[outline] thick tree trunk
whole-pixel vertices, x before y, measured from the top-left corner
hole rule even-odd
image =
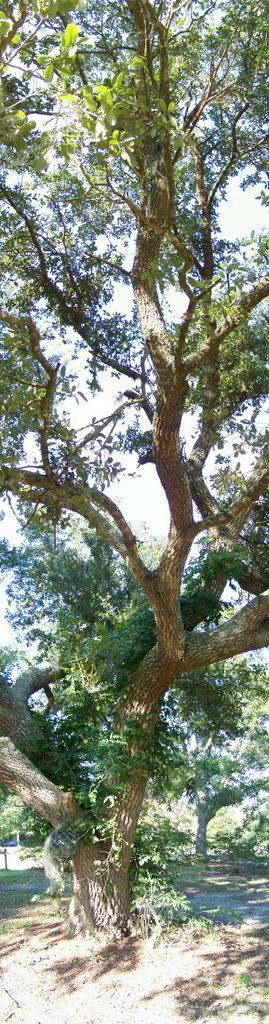
[[[71,933],[76,934],[89,928],[93,930],[105,930],[117,937],[128,933],[130,926],[130,905],[129,870],[136,828],[143,801],[147,778],[138,773],[131,777],[125,788],[124,797],[120,800],[115,816],[111,838],[92,844],[81,843],[79,850],[72,860],[73,878],[73,895],[68,910],[67,919]]]
[[[202,860],[206,861],[207,857],[207,835],[208,817],[205,803],[202,801],[198,801],[197,813],[198,817],[196,839],[196,855],[200,857]]]
[[[252,602],[235,616],[232,625],[228,622],[204,635],[185,636],[179,616],[173,619],[171,631],[171,591],[168,587],[169,602],[167,607],[162,591],[155,586],[155,595],[160,638],[160,642],[147,654],[133,678],[125,703],[118,707],[115,717],[114,728],[123,735],[126,766],[121,777],[115,768],[116,777],[110,773],[106,781],[107,796],[113,793],[115,801],[109,822],[109,801],[100,806],[100,828],[98,841],[92,844],[81,843],[78,851],[73,856],[74,889],[69,911],[69,922],[73,932],[84,930],[89,925],[122,934],[128,930],[129,914],[129,869],[136,827],[142,805],[146,783],[152,769],[152,740],[163,697],[171,682],[182,673],[200,665],[212,663],[217,657],[228,657],[242,649],[242,638],[237,648],[239,630],[245,637],[262,626],[268,609],[265,596]],[[64,792],[37,769],[25,755],[25,751],[35,754],[40,738],[35,732],[35,720],[27,705],[29,695],[48,682],[48,669],[44,670],[42,677],[21,680],[19,686],[9,687],[2,682],[0,708],[0,733],[5,731],[5,735],[0,737],[0,779],[57,829],[70,830],[76,837],[83,812],[72,795]],[[205,807],[205,800],[201,800],[197,838],[197,854],[206,858],[206,829],[208,820]],[[173,545],[173,533],[171,529],[170,570],[177,553]],[[49,759],[50,751],[46,747],[46,763],[50,775]],[[161,567],[165,577],[168,554]],[[105,826],[105,842],[102,838],[102,819]],[[179,654],[184,639],[185,654]]]
[[[68,908],[67,917],[68,926],[72,935],[89,930],[103,930],[117,937],[124,934],[128,934],[130,914],[129,891],[129,879],[128,868],[120,862],[113,861],[113,849],[105,853],[103,849],[98,849],[98,844],[93,846],[82,843],[78,853],[72,861],[73,875],[73,894]]]
[[[74,889],[68,913],[69,926],[73,934],[86,930],[87,926],[97,929],[105,929],[116,935],[127,933],[130,915],[129,886],[129,869],[135,832],[143,801],[146,783],[151,770],[150,740],[154,732],[163,694],[174,673],[174,667],[164,662],[155,648],[146,659],[135,675],[125,706],[119,707],[115,727],[128,737],[126,752],[129,764],[123,793],[122,779],[112,775],[107,777],[107,790],[114,792],[114,803],[111,813],[109,800],[100,809],[99,841],[92,843],[82,843],[72,859]],[[76,836],[82,812],[70,794],[65,794],[38,771],[25,755],[18,751],[9,739],[0,738],[0,778],[56,827],[56,833],[67,831]],[[105,840],[102,839],[102,825],[105,826]]]

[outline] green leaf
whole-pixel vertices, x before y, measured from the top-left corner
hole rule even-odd
[[[59,6],[58,0],[51,0],[51,1],[48,5],[48,13],[50,17],[54,17],[57,13],[59,9],[60,4]]]
[[[188,282],[191,286],[192,287],[198,287],[199,283],[195,278],[188,274]]]
[[[3,36],[7,34],[12,26],[12,22],[4,16],[2,12],[0,12],[0,35]]]
[[[115,90],[119,90],[124,80],[125,76],[125,71],[123,71],[119,73],[114,83],[114,88]]]
[[[54,74],[54,65],[52,64],[48,64],[44,71],[44,77],[45,81],[50,82],[51,82],[52,79]]]
[[[113,98],[111,90],[105,86],[101,85],[103,86],[98,86],[97,89],[98,97],[103,108],[105,110],[108,108],[112,108],[113,104]]]
[[[145,58],[137,56],[132,59],[131,64],[130,66],[134,68],[141,68],[145,66]]]
[[[96,109],[96,101],[92,92],[89,87],[84,87],[83,90],[83,97],[85,102],[87,106],[92,112],[97,110]]]
[[[78,97],[71,93],[63,93],[59,95],[59,99],[63,100],[61,101],[66,101],[74,103],[77,103],[78,101]]]
[[[69,23],[66,28],[65,32],[63,36],[63,44],[66,49],[73,45],[76,41],[77,37],[79,33],[79,27],[74,23]]]

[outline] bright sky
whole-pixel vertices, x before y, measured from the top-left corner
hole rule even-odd
[[[127,460],[127,471],[124,475],[124,479],[113,486],[109,493],[118,503],[133,529],[137,532],[141,525],[145,526],[151,536],[166,536],[169,522],[167,503],[153,466],[149,464],[139,470],[139,478],[134,479],[132,475],[136,469],[137,461],[135,457],[129,456]],[[221,203],[219,221],[222,235],[231,241],[248,237],[253,229],[259,231],[268,226],[268,213],[258,199],[259,189],[252,187],[243,193],[237,182],[233,181],[228,185],[226,200]],[[94,415],[98,418],[112,411],[116,404],[119,393],[126,388],[126,377],[121,384],[105,372],[105,396],[95,399]],[[20,528],[9,508],[5,515],[5,519],[0,525],[0,537],[4,536],[12,543],[19,540]],[[1,610],[0,625],[2,635],[0,642],[3,645],[12,641],[12,632],[3,617],[7,600],[5,590],[7,585],[3,583],[0,587]],[[74,402],[72,420],[77,428],[89,421],[89,412],[85,403],[82,399],[78,407]],[[115,290],[115,305],[119,312],[126,312],[128,303],[128,291],[119,284]],[[186,438],[188,442],[188,431],[192,430],[191,421],[186,418]],[[91,395],[91,411],[93,400]]]

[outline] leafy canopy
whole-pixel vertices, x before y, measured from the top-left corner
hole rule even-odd
[[[266,57],[266,14],[264,6],[227,2],[209,7],[201,0],[183,6],[137,0],[111,5],[56,0],[52,3],[6,4],[0,14],[2,112],[0,197],[2,213],[0,336],[2,371],[0,386],[2,407],[0,483],[3,495],[14,496],[21,516],[44,527],[52,523],[54,550],[60,527],[69,527],[75,513],[123,558],[140,588],[139,625],[127,615],[131,643],[144,626],[145,639],[131,668],[158,642],[160,651],[178,667],[179,655],[191,650],[193,668],[268,642],[266,591],[268,583],[268,558],[265,547],[267,462],[263,412],[268,385],[264,304],[269,292],[267,275],[268,239],[265,232],[232,244],[219,231],[218,211],[230,181],[263,186],[267,142],[265,77]],[[169,505],[170,529],[167,543],[154,566],[148,565],[136,537],[112,496],[111,485],[120,479],[130,452],[136,454],[138,468],[154,464]],[[63,633],[69,616],[76,622],[83,573],[89,572],[89,586],[95,587],[95,569],[86,556],[84,569],[71,551],[67,571],[73,575],[73,592],[61,584]],[[33,578],[40,600],[39,618],[54,616],[51,580],[58,566],[56,550],[51,568],[47,554],[45,576],[37,562]],[[107,590],[99,589],[105,624],[114,609],[115,564],[111,557]],[[110,374],[115,380],[116,406],[100,410],[100,396]],[[224,590],[228,581],[241,616],[231,627]],[[99,576],[99,553],[109,568],[109,555],[97,539],[94,557]],[[128,312],[117,311],[119,286],[126,299]],[[256,597],[248,608],[240,602],[246,592]],[[192,543],[203,534],[199,555]],[[91,609],[81,615],[90,627]],[[79,426],[73,414],[76,401]]]

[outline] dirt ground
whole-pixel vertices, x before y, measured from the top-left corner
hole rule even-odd
[[[205,934],[189,927],[170,934],[153,948],[151,939],[143,943],[139,938],[128,939],[93,948],[89,939],[67,939],[63,924],[50,900],[41,898],[42,902],[31,903],[23,907],[3,908],[0,943],[1,964],[0,975],[1,1003],[0,1016],[1,1024],[92,1024],[172,1024],[249,1024],[269,1024],[269,979],[268,975],[269,933],[267,926],[252,927],[233,925],[218,927]]]

